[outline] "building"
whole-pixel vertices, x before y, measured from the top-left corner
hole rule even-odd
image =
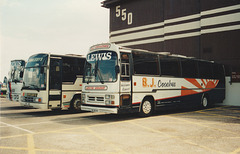
[[[101,3],[103,7],[110,9],[110,34],[109,38],[111,43],[115,43],[126,47],[144,49],[155,51],[164,51],[170,52],[173,54],[179,54],[196,58],[214,61],[224,64],[230,68],[236,74],[240,74],[240,0],[106,0]],[[231,89],[230,91],[240,90],[240,83],[239,83],[228,85]],[[236,99],[234,101],[239,102],[239,96],[228,96],[227,97]],[[234,80],[235,81],[240,82],[240,79]],[[228,75],[231,75],[230,70]]]
[[[213,60],[231,66],[233,71],[240,72],[240,4],[240,0],[105,0],[102,6],[110,9],[110,42],[128,47],[145,49],[153,51],[169,51],[174,54],[179,54],[208,60]]]

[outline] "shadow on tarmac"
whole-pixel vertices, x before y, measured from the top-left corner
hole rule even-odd
[[[74,117],[68,120],[67,119],[69,118],[60,117],[53,120],[60,123],[61,123],[73,125],[78,125],[91,124],[95,124],[113,122],[118,122],[131,120],[143,118],[149,118],[147,117],[141,117],[140,118],[139,113],[118,114],[114,114],[96,113],[98,114],[89,112],[91,114],[81,116],[80,113],[78,117]],[[157,116],[174,114],[178,113],[189,112],[195,111],[197,109],[188,109],[184,108],[186,109],[161,109],[155,112],[151,117],[155,117]],[[75,122],[72,122],[73,121]]]
[[[113,122],[129,120],[143,118],[145,117],[140,117],[138,113],[121,114],[117,115],[116,114],[94,113],[82,111],[60,110],[53,111],[49,109],[50,110],[45,110],[28,108],[21,106],[9,106],[7,107],[1,107],[1,111],[20,111],[18,112],[7,112],[5,113],[1,112],[2,117],[26,118],[41,117],[51,117],[61,115],[77,115],[73,117],[57,117],[54,121],[61,123],[69,124],[74,125],[82,125],[85,123],[92,123],[93,121],[96,123],[100,123]],[[196,120],[200,120],[217,121],[227,123],[240,123],[240,107],[228,106],[224,106],[222,107],[217,105],[213,107],[205,110],[202,110],[196,107],[177,107],[179,106],[168,108],[161,108],[154,112],[151,117],[155,117],[163,115],[170,115],[176,117],[182,117],[191,119]],[[91,113],[89,114],[83,114],[85,113]]]
[[[27,108],[23,106],[11,106],[9,107],[1,107],[1,111],[8,110],[22,110],[27,109],[25,110],[29,110],[32,108]]]
[[[53,111],[49,109],[50,110],[45,110],[29,108],[21,106],[14,106],[12,107],[1,107],[1,111],[18,111],[20,112],[11,112],[5,113],[1,112],[1,116],[4,117],[9,117],[13,115],[15,116],[20,115],[18,116],[28,115],[32,118],[33,117],[44,117],[51,116],[62,115],[66,115],[75,114],[84,113],[84,111],[78,112],[80,111],[63,110],[57,110]],[[28,118],[26,116],[24,117]]]
[[[240,107],[225,107],[217,106],[217,105],[210,108],[206,109],[203,110],[196,107],[184,107],[166,108],[162,108],[157,110],[151,117],[155,117],[160,116],[169,115],[176,118],[186,118],[190,119],[194,121],[199,120],[205,120],[214,122],[231,123],[240,123]],[[92,115],[86,115],[77,117],[73,117],[71,120],[75,122],[66,122],[67,118],[59,118],[55,120],[61,123],[67,123],[73,125],[84,125],[85,122],[90,123],[92,123],[89,121],[95,121],[95,123],[102,123],[115,122],[124,121],[143,118],[149,118],[147,117],[140,117],[138,113],[120,114],[119,115],[113,114],[98,114],[92,113]],[[233,113],[232,110],[238,112]]]

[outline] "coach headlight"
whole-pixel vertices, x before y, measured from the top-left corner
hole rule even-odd
[[[115,99],[115,96],[113,95],[105,95],[105,99]]]
[[[105,103],[106,105],[110,105],[111,103],[111,101],[110,100],[106,100]]]
[[[111,99],[115,99],[115,96],[113,95],[111,95]]]
[[[111,97],[111,95],[105,95],[105,99],[110,99]]]
[[[34,102],[37,103],[41,103],[42,101],[42,99],[40,98],[34,98]]]
[[[105,100],[105,104],[108,105],[114,105],[115,103],[115,101],[113,100]]]
[[[113,95],[105,95],[105,104],[108,105],[114,105],[115,103],[114,98],[115,100],[115,96]]]
[[[24,102],[25,101],[25,97],[23,96],[21,96],[21,101]]]
[[[83,94],[81,95],[82,99],[85,99],[85,94]]]
[[[81,96],[82,103],[85,103],[85,96],[87,95],[83,94]]]

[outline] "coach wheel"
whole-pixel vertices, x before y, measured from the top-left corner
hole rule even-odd
[[[142,103],[140,112],[140,116],[146,117],[151,115],[153,111],[153,103],[151,99],[147,98],[145,99],[144,99]]]
[[[207,96],[205,95],[203,95],[201,102],[201,107],[204,108],[208,108],[209,106],[209,101]]]
[[[81,102],[80,98],[75,98],[71,103],[71,107],[69,107],[73,110],[81,111]]]

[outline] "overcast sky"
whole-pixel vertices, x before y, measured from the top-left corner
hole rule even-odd
[[[0,0],[0,27],[1,31],[0,36],[0,45],[1,49],[0,62],[0,81],[3,81],[4,76],[8,76],[8,72],[10,68],[10,61],[16,59],[22,59],[27,60],[31,55],[42,52],[47,52],[63,54],[86,54],[90,46],[98,43],[109,42],[109,10],[100,6],[103,0]]]

